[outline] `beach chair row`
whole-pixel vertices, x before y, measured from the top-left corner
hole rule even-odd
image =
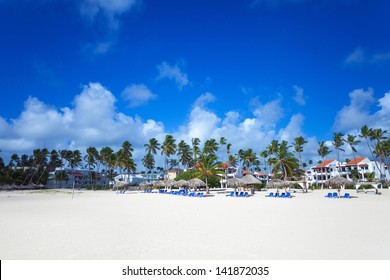
[[[278,194],[280,193],[275,193],[275,194],[272,192],[271,192],[267,195],[265,196],[267,197],[282,198],[292,198],[291,194],[290,192],[284,193],[285,192]]]
[[[178,195],[192,197],[203,197],[204,195],[204,193],[202,192],[191,192],[187,190],[174,191],[160,190],[159,189],[159,193],[164,194]]]
[[[345,193],[343,196],[339,196],[337,192],[332,192],[334,193],[329,193],[324,197],[329,198],[345,198],[349,199],[350,198],[350,194],[349,193]]]
[[[233,191],[231,192],[225,196],[232,197],[249,197],[249,193],[247,192],[235,192]]]

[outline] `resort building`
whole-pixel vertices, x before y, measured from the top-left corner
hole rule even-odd
[[[173,168],[169,170],[168,171],[166,176],[167,178],[165,179],[170,180],[174,180],[178,175],[179,174],[183,172],[185,170],[178,168]]]
[[[57,168],[56,170],[49,172],[49,178],[45,185],[46,188],[72,188],[73,186],[76,188],[85,188],[92,185],[98,186],[102,186],[109,185],[109,180],[104,176],[99,173],[95,172],[89,172],[88,170],[78,169],[73,170],[68,168],[63,169]],[[63,175],[56,176],[56,172],[61,171]]]
[[[382,175],[382,180],[390,181],[390,176],[388,168],[385,164],[376,161],[372,161],[365,157],[359,157],[354,159],[347,162],[342,163],[338,161],[333,159],[327,160],[322,163],[312,167],[306,171],[306,180],[309,187],[315,183],[319,185],[323,184],[327,180],[337,176],[341,176],[351,181],[352,181],[354,176],[358,176],[360,181],[381,180],[381,173]],[[352,174],[356,172],[356,175]]]

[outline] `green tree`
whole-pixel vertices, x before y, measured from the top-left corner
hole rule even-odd
[[[178,145],[177,148],[177,153],[180,162],[183,167],[188,167],[188,166],[192,161],[192,152],[190,146],[183,140],[181,140]]]
[[[166,135],[165,139],[161,148],[161,154],[164,155],[165,155],[164,164],[164,177],[166,180],[167,172],[168,158],[176,153],[176,150],[177,146],[175,142],[176,141],[172,135],[168,134],[169,135]]]
[[[344,144],[345,141],[343,137],[345,135],[342,133],[335,132],[333,136],[333,140],[332,144],[336,150],[337,154],[338,165],[339,163],[340,165],[340,155],[339,157],[340,151],[345,151],[345,150],[341,148]]]
[[[202,153],[199,158],[198,162],[199,166],[196,172],[195,171],[195,176],[199,178],[202,177],[206,178],[205,179],[206,187],[206,192],[208,195],[209,191],[209,187],[208,182],[209,178],[217,175],[223,173],[223,171],[219,169],[219,167],[221,163],[217,161],[217,157],[213,154],[206,153]]]
[[[301,136],[295,138],[293,144],[295,153],[298,155],[299,159],[299,166],[302,166],[302,161],[301,154],[303,151],[303,145],[307,143],[307,141]]]
[[[289,147],[287,141],[282,141],[278,148],[277,152],[275,154],[275,159],[273,169],[273,173],[276,174],[281,170],[283,179],[293,176],[295,169],[296,171],[299,167],[299,161],[298,159],[294,157],[293,153],[289,152],[290,145]]]

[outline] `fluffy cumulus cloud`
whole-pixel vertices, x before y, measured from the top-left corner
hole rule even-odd
[[[80,94],[75,97],[72,108],[66,107],[59,109],[46,104],[34,97],[30,97],[25,103],[24,111],[15,119],[7,121],[0,117],[0,127],[1,135],[0,142],[3,152],[22,153],[30,154],[33,149],[42,147],[44,143],[48,149],[79,149],[83,152],[89,146],[101,147],[107,145],[116,150],[125,140],[129,140],[136,146],[142,146],[152,137],[162,137],[165,128],[161,122],[150,120],[144,121],[138,117],[132,117],[117,111],[115,106],[116,100],[113,94],[99,83],[91,83],[84,86]]]
[[[166,62],[164,62],[157,66],[157,68],[159,73],[157,79],[158,80],[164,79],[168,79],[174,81],[178,89],[181,90],[190,83],[189,82],[189,81],[186,73],[182,72],[178,65],[171,65]]]
[[[122,92],[122,96],[125,100],[129,102],[129,106],[131,107],[135,107],[140,106],[145,104],[151,100],[157,99],[157,95],[153,94],[149,88],[143,84],[133,84],[133,85],[126,87],[126,89]]]
[[[58,109],[32,97],[26,100],[23,112],[14,120],[7,120],[0,117],[0,145],[3,151],[2,155],[4,158],[4,152],[21,154],[25,153],[30,154],[34,148],[42,148],[43,144],[49,149],[79,149],[83,154],[88,146],[94,146],[99,149],[104,146],[110,146],[116,151],[126,139],[134,145],[134,157],[138,165],[138,170],[143,170],[141,160],[145,152],[144,144],[151,138],[156,138],[161,144],[167,133],[162,122],[158,120],[143,120],[139,117],[130,116],[118,111],[116,107],[116,98],[109,90],[99,83],[90,83],[82,88],[79,94],[74,98],[72,106]],[[183,140],[190,144],[192,138],[200,138],[203,144],[205,140],[212,138],[219,140],[222,136],[227,138],[232,145],[231,149],[232,155],[240,149],[253,148],[257,154],[264,149],[274,139],[291,141],[298,136],[305,136],[302,129],[304,122],[304,116],[300,114],[293,115],[289,117],[287,126],[276,129],[283,116],[282,104],[279,98],[263,104],[258,103],[249,116],[242,115],[237,111],[228,111],[220,116],[210,108],[215,99],[214,94],[206,92],[198,97],[193,103],[189,105],[190,111],[182,125],[170,132],[178,142]],[[390,92],[378,101],[382,109],[382,117],[386,118],[385,113],[390,110]],[[306,137],[309,141],[305,148],[308,153],[316,153],[317,143],[315,138]],[[226,160],[226,149],[220,149],[219,154],[221,160]],[[162,166],[162,157],[156,157],[157,164]],[[353,104],[359,103],[355,99]]]
[[[306,97],[304,96],[304,92],[303,88],[300,87],[296,85],[293,87],[295,92],[294,99],[297,104],[302,106],[306,104]]]
[[[371,88],[366,90],[362,89],[356,89],[349,93],[350,103],[349,105],[345,106],[337,113],[336,118],[334,125],[335,130],[340,131],[347,131],[353,129],[359,128],[365,124],[371,124],[373,121],[370,111],[371,106],[375,101],[373,89]]]
[[[278,122],[282,119],[284,115],[282,106],[281,105],[282,100],[280,99],[276,99],[261,105],[261,104],[257,106],[254,111],[254,114],[261,124],[267,126],[275,126],[277,122]]]

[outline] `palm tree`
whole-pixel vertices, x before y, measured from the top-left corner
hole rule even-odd
[[[227,139],[224,137],[220,137],[219,143],[220,147],[221,147],[227,144]]]
[[[207,140],[206,141],[204,145],[203,152],[204,153],[211,154],[215,154],[218,149],[218,144],[216,140],[212,138]]]
[[[88,147],[86,151],[87,154],[84,157],[84,161],[86,161],[88,168],[90,183],[92,183],[92,168],[95,167],[96,161],[97,156],[98,158],[99,153],[95,147]],[[94,190],[94,185],[93,188]]]
[[[182,166],[185,167],[189,165],[191,163],[192,159],[192,152],[190,146],[183,140],[181,140],[178,145],[177,148],[177,155],[179,156],[179,160]]]
[[[221,163],[217,161],[217,157],[213,154],[206,153],[202,153],[199,158],[198,162],[199,166],[196,172],[195,171],[195,176],[199,178],[200,177],[204,177],[205,179],[206,187],[206,191],[207,195],[209,193],[208,178],[214,176],[218,174],[223,173],[223,171],[219,169],[220,164]]]
[[[355,163],[356,165],[356,156],[355,154],[357,151],[355,147],[357,145],[361,142],[360,140],[356,140],[356,136],[354,135],[348,134],[347,137],[346,141],[347,143],[350,147],[353,153]]]
[[[385,164],[385,160],[386,156],[385,157],[386,152],[385,151],[386,144],[383,147],[382,142],[382,140],[386,140],[388,138],[384,135],[388,132],[386,130],[378,129],[373,129],[371,132],[370,139],[372,140],[376,140],[375,149],[376,152],[375,153],[379,158],[381,162],[381,164]],[[381,180],[383,180],[384,179],[381,171],[382,170],[381,166],[379,169],[381,174]],[[385,144],[386,142],[386,141],[384,142]]]
[[[293,144],[295,153],[297,153],[299,158],[299,166],[303,165],[302,164],[301,154],[303,151],[303,145],[307,143],[307,141],[301,136],[295,138]]]
[[[104,166],[105,172],[105,179],[109,178],[107,176],[109,170],[108,170],[110,158],[112,158],[114,154],[115,155],[113,150],[109,147],[102,147],[100,151],[99,152],[99,157],[101,161]]]
[[[268,157],[268,153],[267,150],[263,150],[260,154],[260,158],[261,156],[264,160],[264,164],[265,168],[264,168],[268,174],[268,168],[266,158]]]
[[[196,162],[196,159],[197,157],[200,153],[200,149],[199,147],[200,143],[200,139],[198,138],[192,138],[191,143],[192,141],[192,147],[194,159],[194,162]]]
[[[160,144],[157,139],[153,138],[152,137],[149,141],[149,143],[144,145],[146,148],[147,153],[151,153],[152,155],[156,155],[158,150],[160,150]]]
[[[332,153],[331,152],[328,146],[326,146],[324,141],[322,141],[318,143],[319,145],[319,149],[317,151],[320,156],[321,156],[322,162],[323,163],[325,162],[325,158],[328,154]],[[325,180],[327,180],[327,169],[325,165]],[[322,188],[324,184],[325,183],[322,183]]]
[[[154,158],[152,154],[148,152],[144,157],[142,160],[143,165],[150,171],[155,167],[155,162]]]
[[[293,153],[289,152],[290,145],[289,147],[287,141],[283,140],[279,146],[278,150],[275,154],[275,160],[273,168],[273,174],[277,174],[277,172],[282,171],[283,176],[282,176],[284,181],[287,177],[289,177],[293,176],[295,170],[299,168],[299,160],[293,156]]]
[[[248,148],[248,149],[244,151],[241,153],[241,157],[243,161],[244,166],[248,169],[256,162],[257,158],[256,154],[255,154],[251,148]]]
[[[341,151],[345,151],[345,150],[341,148],[344,144],[345,141],[343,137],[344,135],[343,133],[339,133],[335,132],[333,136],[333,140],[332,145],[333,145],[337,152],[337,158],[339,166],[340,164],[340,159],[339,155],[341,149]]]
[[[175,140],[173,136],[168,134],[169,135],[166,135],[165,139],[161,148],[161,154],[164,155],[165,155],[164,166],[164,178],[166,178],[167,172],[168,158],[176,153],[176,149],[177,145],[175,144]]]
[[[136,171],[136,165],[132,157],[133,148],[131,143],[128,141],[124,141],[120,150],[119,157],[118,156],[120,166],[128,173],[128,183],[130,183],[130,178],[129,174]]]

